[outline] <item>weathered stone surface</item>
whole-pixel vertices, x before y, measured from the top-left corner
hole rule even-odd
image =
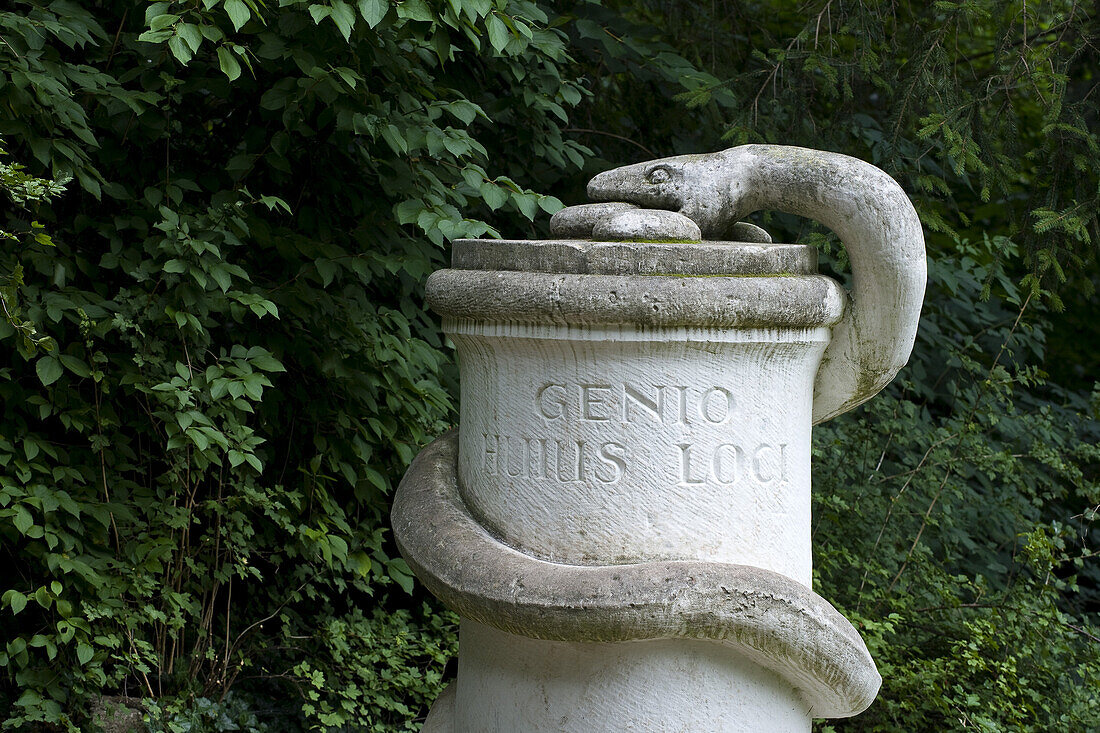
[[[808,275],[817,273],[817,252],[808,245],[733,242],[665,243],[630,243],[572,240],[463,240],[455,240],[452,246],[452,265],[454,269],[624,275]]]
[[[834,281],[822,275],[779,277],[708,277],[587,275],[469,270],[441,270],[430,275],[425,292],[428,304],[439,314],[453,319],[540,324],[632,324],[642,327],[670,327],[674,326],[792,328],[830,326],[840,319],[845,303],[843,289]]]
[[[607,241],[642,242],[698,242],[702,238],[699,226],[689,218],[673,211],[654,209],[635,209],[622,212],[612,217],[597,222],[592,229],[592,238]]]
[[[143,721],[145,710],[140,697],[114,696],[100,696],[93,699],[90,708],[91,720],[106,733],[143,733],[147,729]]]
[[[708,155],[686,155],[622,167],[596,175],[588,185],[589,198],[599,201],[621,201],[678,211],[695,221],[707,238],[727,238],[730,225],[758,209],[773,209],[815,219],[835,231],[845,245],[853,269],[853,306],[834,331],[815,385],[814,420],[816,424],[859,405],[883,388],[908,360],[914,341],[926,280],[923,234],[916,213],[901,187],[883,171],[861,160],[834,153],[774,145],[747,145]]]
[[[611,733],[645,731],[659,733],[812,733],[807,703],[796,688],[774,672],[752,661],[727,644],[681,637],[619,643],[583,643],[540,640],[500,631],[468,619],[461,621],[459,639],[467,664],[457,683],[453,717],[453,731],[522,731],[526,733]]]
[[[655,639],[690,638],[717,641],[757,664],[778,674],[800,693],[813,717],[844,717],[859,713],[871,703],[882,681],[857,631],[826,600],[786,576],[757,568],[713,562],[673,561],[582,567],[536,559],[503,544],[482,527],[463,503],[456,478],[458,436],[451,432],[421,452],[398,488],[393,509],[393,524],[399,548],[428,589],[463,616],[500,631],[536,639],[590,644]]]
[[[425,722],[421,729],[421,733],[456,733],[454,724],[455,712],[456,684],[453,682],[446,687],[433,704]]]
[[[810,733],[812,716],[844,717],[871,703],[881,680],[857,632],[810,588],[810,424],[851,408],[883,386],[909,356],[924,280],[921,233],[907,199],[883,172],[844,156],[773,146],[749,146],[709,156],[687,156],[617,169],[592,179],[590,191],[609,204],[566,214],[555,227],[560,236],[596,236],[596,240],[456,242],[452,269],[432,274],[426,294],[456,348],[462,369],[461,434],[445,436],[419,455],[396,493],[393,516],[397,544],[422,583],[463,616],[459,678],[431,712],[426,731],[540,733],[635,730],[740,733]],[[737,218],[766,207],[817,218],[840,234],[854,267],[853,305],[839,284],[815,273],[812,249],[769,243],[767,233]],[[636,240],[681,238],[689,220],[705,236],[766,241],[649,242]],[[662,211],[615,210],[622,201]]]
[[[551,217],[550,224],[551,233],[554,237],[578,239],[591,239],[593,229],[596,224],[623,212],[636,208],[633,204],[621,202],[601,202],[603,203],[584,204],[567,207],[558,211]]]
[[[761,243],[771,243],[773,240],[769,233],[760,227],[748,222],[737,222],[730,227],[729,232],[729,238],[734,241],[740,242]]]

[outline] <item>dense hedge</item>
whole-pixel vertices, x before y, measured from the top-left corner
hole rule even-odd
[[[881,165],[911,192],[928,232],[931,284],[914,362],[880,399],[815,431],[815,542],[818,589],[861,627],[887,682],[869,713],[822,730],[1091,730],[1100,704],[1100,583],[1092,528],[1100,505],[1097,361],[1085,345],[1100,329],[1090,314],[1100,193],[1096,11],[1061,2],[1035,7],[991,0],[906,4],[747,2],[529,2],[513,0],[296,1],[196,0],[148,3],[18,0],[0,14],[0,187],[4,192],[0,338],[8,346],[0,371],[0,545],[3,557],[0,712],[8,729],[94,730],[106,699],[140,707],[152,730],[415,730],[454,652],[454,619],[425,598],[394,551],[386,524],[388,496],[414,452],[453,420],[454,371],[433,319],[422,310],[421,285],[456,236],[537,235],[561,198],[580,202],[585,178],[603,166],[751,141],[785,142],[848,152]],[[818,243],[828,270],[845,277],[831,236],[788,216],[760,218],[776,236]]]

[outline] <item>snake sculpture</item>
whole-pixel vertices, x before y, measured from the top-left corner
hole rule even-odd
[[[816,379],[813,412],[815,425],[847,411],[869,399],[889,383],[907,361],[913,347],[926,281],[924,240],[918,216],[902,188],[881,169],[846,155],[787,146],[745,145],[710,154],[677,156],[618,168],[596,175],[588,185],[588,195],[595,201],[621,201],[651,208],[676,210],[696,222],[704,238],[723,239],[735,224],[755,211],[770,209],[815,219],[834,231],[840,238],[851,262],[853,291],[843,320],[835,327]]]
[[[843,717],[860,713],[874,698],[881,680],[857,631],[830,605],[808,588],[778,573],[746,566],[690,560],[585,567],[555,563],[529,556],[499,541],[482,526],[463,503],[456,473],[458,436],[451,432],[420,453],[394,497],[393,522],[399,548],[425,586],[462,616],[510,633],[565,642],[624,641],[679,637],[706,638],[726,645],[780,674],[801,691],[815,717]],[[756,210],[773,209],[816,219],[838,233],[852,265],[852,291],[842,320],[834,328],[815,381],[813,416],[815,424],[853,408],[879,391],[905,363],[913,346],[925,279],[923,237],[915,211],[899,185],[881,170],[852,157],[791,147],[750,145],[711,154],[679,156],[614,169],[595,176],[588,185],[590,199],[680,212],[696,223],[706,239],[727,239],[734,224]]]

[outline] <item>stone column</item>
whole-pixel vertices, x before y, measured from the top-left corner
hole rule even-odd
[[[852,158],[791,148],[749,146],[708,156],[684,156],[609,171],[592,180],[589,195],[606,203],[567,208],[553,219],[554,241],[456,241],[450,269],[432,274],[427,296],[458,352],[462,383],[460,430],[440,438],[419,455],[400,486],[392,514],[399,548],[423,584],[462,616],[458,678],[433,709],[424,731],[527,733],[550,731],[810,731],[811,718],[854,716],[872,703],[881,679],[859,635],[839,613],[810,589],[810,426],[864,401],[888,382],[909,356],[923,292],[923,240],[911,206],[892,179]],[[838,232],[848,248],[856,280],[851,297],[834,281],[816,273],[816,252],[808,246],[773,244],[761,230],[736,220],[759,208],[776,208],[818,218]],[[701,240],[704,235],[756,241]]]

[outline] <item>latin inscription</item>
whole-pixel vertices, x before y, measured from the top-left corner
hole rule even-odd
[[[538,388],[535,399],[536,409],[543,418],[552,421],[609,422],[618,420],[626,424],[649,421],[664,425],[689,425],[695,423],[724,424],[732,420],[735,413],[735,401],[731,391],[722,387],[698,388],[676,385],[639,388],[626,383],[620,385],[602,384],[587,384],[569,385],[550,383]]]
[[[635,386],[628,383],[545,383],[534,392],[534,409],[549,428],[574,424],[607,425],[608,432],[634,424],[671,426],[726,425],[737,418],[737,402],[731,390],[718,386],[700,388],[680,385]],[[482,469],[490,476],[569,482],[619,483],[628,473],[632,464],[644,456],[632,456],[626,444],[612,435],[608,440],[546,438],[541,436],[482,433]],[[712,447],[679,442],[668,447],[667,457],[674,464],[679,486],[691,487],[709,483],[732,487],[745,480],[764,485],[782,485],[788,481],[787,444],[740,445],[726,442]],[[642,470],[653,470],[648,464]]]
[[[786,443],[776,445],[762,443],[748,450],[731,443],[722,443],[707,452],[687,442],[676,445],[679,450],[679,485],[684,486],[700,485],[712,481],[721,485],[733,486],[746,477],[760,484],[768,484],[787,481]]]
[[[484,470],[488,475],[530,479],[552,479],[562,482],[584,482],[592,479],[605,484],[617,483],[623,476],[627,467],[627,455],[625,446],[617,442],[594,443],[586,440],[551,440],[543,438],[518,437],[484,433]]]

